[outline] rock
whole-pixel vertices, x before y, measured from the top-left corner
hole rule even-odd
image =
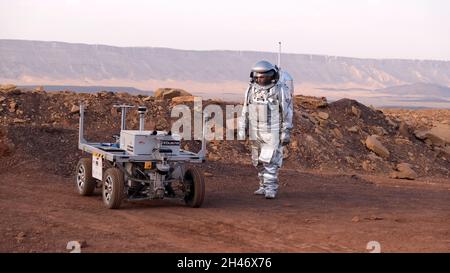
[[[35,88],[35,91],[39,93],[45,92],[45,90],[43,86],[39,86]]]
[[[361,110],[357,108],[354,106],[352,106],[351,109],[352,113],[357,117],[360,118],[361,116]]]
[[[0,103],[1,103],[7,99],[3,96],[0,96]]]
[[[375,153],[372,152],[367,156],[370,160],[375,162],[376,161],[382,161],[383,159],[375,154]]]
[[[325,112],[320,112],[317,114],[319,115],[317,116],[323,120],[327,120],[329,118],[329,114]]]
[[[417,139],[424,140],[428,137],[427,136],[428,131],[426,130],[416,130],[415,132],[414,130],[414,135],[415,135]]]
[[[449,155],[450,155],[450,145],[448,145],[444,147],[435,147],[436,150],[441,151]]]
[[[308,119],[308,113],[306,113],[302,111],[294,109],[294,117],[301,117],[307,119]]]
[[[10,88],[12,89],[6,89],[0,90],[0,92],[2,92],[6,93],[10,95],[18,95],[22,94],[22,91],[20,89],[14,88]]]
[[[324,108],[328,106],[328,103],[325,97],[321,97],[321,99],[319,103],[317,104],[317,108]]]
[[[401,163],[397,165],[396,170],[397,171],[392,172],[390,175],[391,178],[402,179],[406,179],[413,180],[417,178],[417,174],[412,168],[410,164],[406,163]]]
[[[353,133],[357,133],[359,131],[359,127],[357,126],[353,126],[349,128],[346,130]]]
[[[219,147],[218,146],[218,145],[217,141],[213,140],[212,139],[209,143],[209,149],[215,151],[217,151]]]
[[[440,124],[438,125],[433,127],[429,132],[429,133],[432,137],[437,138],[444,141],[446,144],[450,144],[450,125],[446,124]]]
[[[203,173],[205,177],[212,177],[213,175],[214,174],[207,172],[205,172]]]
[[[185,96],[191,96],[193,95],[186,91],[181,89],[164,88],[160,88],[156,90],[155,95],[154,95],[156,99],[164,100],[168,100],[174,98],[174,97]]]
[[[319,122],[314,116],[310,115],[308,115],[308,119],[314,124],[318,124]]]
[[[329,125],[329,121],[324,119],[321,119],[319,122],[319,126],[325,128],[323,127],[327,127]]]
[[[386,119],[386,120],[389,124],[391,126],[395,129],[396,129],[400,126],[389,117],[384,118]]]
[[[353,164],[351,165],[355,164],[355,159],[353,157],[349,156],[345,156],[345,159],[348,164]]]
[[[374,105],[370,104],[368,107],[372,110],[379,113],[382,113],[382,111],[377,109],[376,108]]]
[[[402,145],[412,145],[412,142],[408,139],[406,139],[402,137],[398,137],[394,139],[395,144]]]
[[[343,135],[339,129],[338,128],[334,128],[332,131],[336,138],[341,139],[343,139]]]
[[[166,119],[162,118],[159,118],[156,122],[155,126],[155,130],[169,130],[172,128],[169,128],[169,124]]]
[[[309,144],[307,145],[316,145],[319,143],[310,135],[306,135],[305,137],[305,141]]]
[[[412,165],[408,163],[401,163],[397,164],[397,170],[401,172],[415,172],[412,169]]]
[[[307,96],[299,95],[295,95],[294,98],[295,104],[301,105],[302,107],[307,108],[324,108],[328,106],[328,103],[325,97],[318,98],[318,97]]]
[[[371,217],[367,217],[363,218],[366,220],[375,221],[385,220],[383,219],[385,218],[377,216],[373,215],[369,216]]]
[[[18,118],[14,118],[13,121],[15,123],[21,123],[19,124],[24,123],[26,122],[26,120]]]
[[[11,101],[9,105],[9,112],[13,113],[14,112],[16,111],[17,107],[17,103],[15,101]]]
[[[383,146],[381,142],[378,140],[376,135],[370,135],[372,136],[368,136],[365,142],[367,148],[372,151],[376,153],[378,155],[386,159],[387,158],[388,158],[390,154],[387,148]]]
[[[388,134],[386,130],[382,127],[378,126],[374,126],[373,128],[372,126],[372,131],[377,135],[381,136],[386,135]]]
[[[361,165],[363,169],[364,170],[368,172],[370,172],[374,170],[374,168],[371,164],[370,161],[366,160],[364,161],[363,161]]]
[[[25,232],[20,232],[15,236],[15,240],[16,239],[18,243],[21,243],[27,236]]]
[[[177,104],[190,103],[194,102],[195,96],[178,96],[180,97],[175,97],[171,99],[171,101],[173,104]]]
[[[354,216],[351,221],[357,223],[355,222],[360,222],[360,218],[358,216]]]
[[[207,156],[209,160],[216,161],[220,160],[222,158],[218,155],[213,153],[208,153]]]
[[[450,145],[446,146],[442,148],[439,148],[439,150],[447,154],[448,155],[450,155]]]
[[[0,85],[0,89],[1,91],[5,91],[8,92],[16,89],[17,87],[16,85],[10,84],[6,84],[4,85]]]
[[[99,92],[96,95],[96,97],[102,98],[110,96],[114,96],[114,92],[110,91],[103,90]]]
[[[74,114],[79,113],[80,109],[81,108],[77,105],[73,105],[70,111],[71,114]]]
[[[428,144],[444,147],[446,144],[450,144],[450,125],[444,124],[438,124],[438,125],[434,127],[430,130],[416,130],[414,133],[416,137],[417,138],[424,141]]]
[[[154,99],[154,97],[150,96],[148,96],[142,99],[144,102],[155,100]]]
[[[405,122],[401,122],[399,127],[398,130],[399,134],[405,137],[409,137],[410,135],[410,131],[409,127]]]
[[[428,138],[423,141],[427,144],[425,145],[429,146],[431,149],[433,146],[433,142],[429,139]]]

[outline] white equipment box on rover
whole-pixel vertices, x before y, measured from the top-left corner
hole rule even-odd
[[[162,131],[157,131],[156,136],[153,131],[126,130],[122,130],[120,136],[120,148],[127,151],[129,153],[135,155],[151,155],[155,148],[156,149],[165,150],[166,152],[170,150],[169,154],[170,153],[175,155],[179,154],[180,144],[180,140],[179,136],[175,135],[168,135]]]

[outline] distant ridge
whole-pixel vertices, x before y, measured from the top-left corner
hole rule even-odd
[[[237,51],[199,51],[144,47],[116,47],[112,46],[17,40],[0,40],[0,81],[15,80],[24,82],[28,79],[45,79],[49,81],[70,80],[89,85],[99,85],[103,81],[125,81],[129,82],[158,81],[171,81],[180,82],[187,81],[203,83],[248,82],[249,68],[257,61],[263,59],[276,62],[276,54],[267,52]],[[299,54],[283,54],[283,67],[291,73],[297,83],[306,83],[318,85],[351,85],[370,88],[383,88],[392,86],[419,82],[450,86],[450,61],[407,60],[387,59],[365,59]]]
[[[43,87],[47,91],[71,91],[79,93],[93,93],[102,91],[121,92],[126,92],[130,94],[134,94],[136,95],[140,94],[145,95],[152,95],[154,91],[148,91],[142,90],[132,87],[126,87],[104,86],[74,86],[52,85],[20,85],[17,87],[27,89],[35,89],[39,87]]]
[[[138,89],[127,91],[133,93],[143,90],[155,90],[160,87],[181,88],[206,98],[219,98],[229,100],[240,100],[249,80],[249,70],[254,63],[262,59],[276,62],[277,54],[268,52],[217,50],[213,51],[181,50],[165,48],[143,47],[121,47],[73,43],[15,40],[0,40],[0,84],[10,83],[20,85],[69,86],[73,88],[87,86],[86,93],[94,87],[104,89],[108,87],[127,86]],[[450,61],[386,59],[364,59],[318,55],[296,54],[282,54],[282,68],[288,71],[294,79],[296,94],[325,96],[333,100],[346,97],[360,100],[367,104],[382,105],[391,105],[400,99],[401,105],[419,107],[450,107],[450,96],[447,90],[450,86]],[[426,98],[419,98],[422,93]]]

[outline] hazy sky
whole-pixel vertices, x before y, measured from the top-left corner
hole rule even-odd
[[[378,58],[402,58],[450,60],[450,0],[266,0],[255,1],[245,0],[120,0],[0,0],[0,39],[20,39],[74,42],[123,46],[146,46],[201,50],[214,49],[277,51],[277,41],[283,41],[283,52]]]

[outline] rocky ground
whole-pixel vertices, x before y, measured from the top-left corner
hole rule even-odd
[[[328,104],[324,98],[295,96],[294,126],[290,148],[286,149],[285,158],[286,165],[303,170],[311,169],[344,173],[348,172],[390,175],[397,169],[399,164],[407,165],[419,177],[441,177],[450,178],[449,166],[450,142],[450,110],[416,110],[374,109],[361,104],[353,100],[344,99]],[[36,158],[43,162],[48,162],[48,168],[61,175],[70,175],[74,165],[80,155],[77,149],[79,106],[80,101],[87,105],[86,120],[87,139],[98,141],[112,141],[112,135],[119,132],[120,114],[113,105],[121,103],[147,106],[146,129],[170,129],[171,125],[176,119],[170,118],[171,108],[176,104],[185,103],[191,106],[190,97],[155,99],[154,97],[134,96],[124,93],[103,92],[94,94],[80,94],[69,92],[54,92],[50,93],[40,90],[24,92],[17,89],[0,92],[0,123],[3,139],[0,145],[0,152],[8,156],[16,154]],[[209,160],[227,163],[230,157],[242,163],[249,163],[249,150],[246,142],[236,141],[213,141],[208,144]],[[136,111],[129,111],[127,122],[129,128],[138,128],[138,119]],[[208,100],[203,102],[203,107],[214,102],[225,108],[225,102]],[[195,149],[196,142],[187,142],[183,147]]]
[[[251,195],[257,183],[255,171],[251,165],[248,144],[242,141],[213,141],[208,144],[208,162],[202,168],[207,178],[207,199],[203,208],[197,210],[166,202],[128,203],[121,211],[105,211],[98,195],[91,198],[82,198],[75,194],[72,178],[76,164],[82,154],[77,150],[79,103],[87,105],[85,120],[87,139],[113,142],[112,135],[119,132],[120,113],[111,106],[120,103],[147,106],[146,129],[169,129],[174,119],[170,118],[171,107],[180,103],[191,105],[192,98],[180,91],[166,90],[157,97],[133,96],[126,93],[101,92],[94,94],[78,94],[71,92],[46,92],[42,89],[21,90],[11,86],[1,86],[0,91],[0,208],[2,212],[0,228],[0,251],[65,251],[64,241],[83,239],[88,241],[87,251],[292,251],[365,251],[365,242],[377,239],[383,241],[386,251],[450,251],[448,205],[450,190],[450,110],[375,109],[346,98],[329,104],[325,98],[296,96],[292,142],[285,155],[285,164],[281,172],[281,189],[279,199],[272,201],[262,200]],[[131,129],[139,127],[136,111],[130,111],[127,121]],[[187,149],[198,149],[198,142],[184,142],[183,147]],[[203,101],[204,106],[213,103],[226,107],[224,101]],[[126,232],[116,227],[127,225],[132,231]],[[193,235],[187,237],[183,234],[187,230]]]

